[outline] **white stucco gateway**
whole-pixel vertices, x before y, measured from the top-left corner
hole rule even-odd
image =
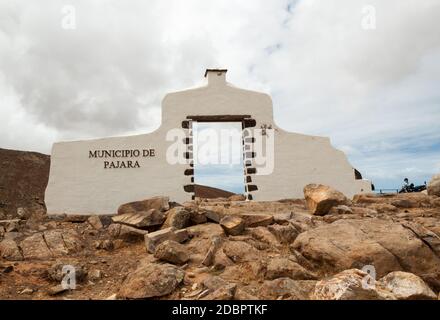
[[[172,201],[181,202],[191,200],[194,196],[194,166],[192,160],[192,125],[194,121],[205,122],[241,122],[243,130],[243,148],[246,197],[250,200],[276,200],[286,198],[303,198],[303,186],[310,183],[320,183],[332,186],[350,197],[357,193],[371,192],[371,184],[360,175],[349,163],[344,153],[332,147],[328,138],[286,132],[274,123],[272,102],[269,95],[237,88],[226,82],[226,70],[208,69],[205,74],[208,83],[203,87],[167,94],[162,103],[162,124],[156,131],[143,135],[57,143],[53,145],[49,180],[45,198],[48,214],[114,214],[120,204],[161,195],[169,196]],[[264,135],[272,137],[274,156],[270,163],[260,157],[265,151],[255,147]],[[183,153],[184,163],[170,163],[167,158],[172,151]],[[176,139],[169,134],[174,128],[184,134]],[[184,148],[174,148],[178,141]]]

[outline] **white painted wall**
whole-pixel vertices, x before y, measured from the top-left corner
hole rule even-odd
[[[52,153],[50,175],[45,199],[49,214],[114,214],[120,204],[159,195],[168,195],[172,201],[183,202],[191,199],[191,194],[184,191],[183,186],[190,183],[190,177],[183,174],[188,165],[170,165],[166,160],[166,151],[172,142],[165,140],[168,130],[181,127],[181,123],[189,115],[237,115],[250,114],[257,122],[257,128],[264,124],[271,125],[275,129],[275,165],[272,175],[252,175],[253,183],[258,186],[258,190],[252,193],[254,200],[275,200],[285,198],[303,198],[303,186],[309,183],[323,183],[334,187],[350,197],[357,193],[371,192],[371,183],[365,180],[355,180],[353,169],[344,154],[332,147],[328,138],[310,136],[287,132],[276,126],[273,119],[273,108],[271,98],[266,94],[236,88],[225,81],[225,72],[208,72],[208,86],[165,95],[162,105],[162,123],[159,129],[151,133],[136,136],[54,143]],[[128,169],[104,169],[103,163],[104,159],[89,159],[89,150],[101,149],[151,149],[155,149],[155,157],[137,159],[141,167]]]

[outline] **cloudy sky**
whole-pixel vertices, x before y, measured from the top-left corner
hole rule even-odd
[[[440,0],[310,0],[176,1],[154,0],[142,1],[86,0],[56,1],[0,0],[0,147],[49,153],[53,141],[149,132],[159,126],[161,117],[160,101],[167,92],[200,85],[205,67],[229,68],[228,81],[238,86],[270,93],[274,101],[275,122],[284,129],[309,134],[329,136],[334,146],[346,152],[352,164],[380,188],[395,187],[407,176],[418,185],[440,169]],[[74,29],[72,23],[72,7],[75,14]]]

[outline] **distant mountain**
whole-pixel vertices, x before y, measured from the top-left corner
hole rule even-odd
[[[212,187],[201,185],[195,184],[195,195],[196,197],[205,198],[226,198],[236,194],[225,190],[224,190]]]
[[[48,180],[50,164],[50,156],[35,152],[30,152],[2,149],[0,147],[0,217],[6,215],[11,215],[16,216],[17,208],[21,207],[30,208],[34,206],[44,206],[44,195]]]

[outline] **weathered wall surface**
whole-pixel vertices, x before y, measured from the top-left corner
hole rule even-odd
[[[287,132],[277,127],[273,120],[273,110],[271,98],[265,94],[236,88],[226,83],[225,73],[211,72],[208,76],[209,81],[207,86],[166,95],[162,104],[162,126],[152,133],[135,136],[98,139],[86,141],[62,142],[53,145],[49,183],[46,192],[46,203],[49,214],[114,214],[120,204],[158,195],[169,195],[172,201],[183,202],[191,199],[191,193],[184,190],[184,186],[191,185],[190,176],[185,176],[183,172],[191,167],[187,164],[171,164],[167,162],[166,154],[169,146],[176,141],[167,141],[167,134],[170,129],[182,129],[182,122],[192,115],[250,115],[256,122],[255,129],[265,125],[275,129],[275,161],[273,174],[267,175],[251,175],[249,184],[256,185],[257,189],[249,193],[254,200],[273,200],[287,198],[303,197],[302,188],[309,183],[322,183],[335,187],[350,197],[357,193],[371,191],[370,182],[363,180],[355,180],[353,169],[344,154],[331,146],[329,139]],[[98,158],[90,157],[90,151],[101,150],[145,150],[154,149],[154,156],[123,158]],[[134,168],[110,168],[104,161],[139,161]]]

